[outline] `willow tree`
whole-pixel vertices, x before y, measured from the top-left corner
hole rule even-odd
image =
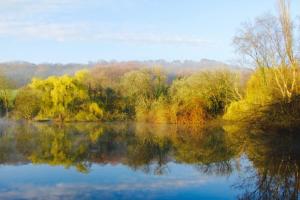
[[[298,78],[299,74],[299,64],[297,59],[296,50],[297,47],[293,21],[291,17],[290,6],[290,2],[287,0],[278,0],[278,10],[279,8],[278,16],[266,15],[256,18],[253,23],[245,23],[242,27],[239,32],[234,38],[233,42],[236,48],[236,51],[242,55],[244,59],[256,67],[256,70],[260,72],[263,79],[263,84],[268,84],[267,76],[266,73],[271,73],[274,78],[274,82],[270,83],[270,87],[275,87],[281,96],[280,100],[290,102],[294,96],[298,94],[300,83]]]
[[[31,84],[29,85],[30,89],[37,90],[40,95],[40,104],[41,102],[40,110],[38,116],[40,118],[46,118],[55,119],[59,121],[63,121],[67,120],[78,121],[84,120],[85,121],[96,120],[102,117],[102,109],[95,102],[90,99],[88,92],[88,88],[83,84],[83,80],[86,79],[86,72],[82,71],[77,73],[76,73],[75,77],[65,75],[60,77],[53,76],[48,78],[44,80],[37,79],[33,79]]]

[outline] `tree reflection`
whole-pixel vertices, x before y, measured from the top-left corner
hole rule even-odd
[[[244,143],[246,147],[244,152],[247,156],[251,163],[243,167],[244,176],[241,182],[237,184],[238,188],[245,192],[238,197],[241,199],[298,199],[300,195],[298,195],[300,187],[299,183],[300,149],[300,137],[296,130],[272,130],[272,132],[264,132],[253,129],[250,133],[245,131],[237,134],[244,134]]]
[[[227,175],[231,173],[233,165],[231,161],[235,156],[236,152],[228,140],[224,131],[221,127],[209,127],[204,129],[203,128],[192,131],[185,129],[174,135],[173,136],[173,141],[175,152],[175,157],[176,161],[195,165],[197,169],[203,173],[210,174]]]
[[[231,146],[222,128],[189,128],[170,125],[160,125],[120,123],[105,124],[89,123],[66,124],[62,126],[44,123],[14,123],[13,126],[6,127],[5,131],[10,133],[0,137],[0,148],[1,150],[0,159],[2,163],[8,162],[14,155],[16,160],[21,160],[35,164],[63,165],[67,168],[74,167],[81,172],[88,172],[92,163],[103,164],[116,164],[121,163],[128,166],[134,170],[141,170],[145,172],[160,175],[168,172],[168,164],[172,161],[194,165],[200,171],[204,173],[215,173],[220,175],[229,174],[232,170],[231,160],[235,155],[235,151]]]
[[[173,162],[191,165],[202,174],[222,176],[229,175],[239,169],[242,176],[235,185],[241,192],[240,199],[298,199],[299,184],[300,146],[300,135],[292,131],[262,131],[258,128],[248,129],[234,125],[202,127],[186,127],[174,125],[159,125],[128,123],[116,123],[106,124],[88,123],[66,124],[62,126],[44,123],[24,123],[0,122],[0,164],[13,164],[26,163],[56,165],[61,165],[67,168],[72,167],[83,173],[88,173],[92,164],[123,164],[134,170],[140,170],[146,173],[161,175],[169,172],[169,164]]]
[[[147,173],[153,173],[159,175],[167,173],[168,169],[167,168],[167,164],[170,160],[169,156],[170,156],[172,149],[172,144],[170,138],[165,134],[164,129],[158,129],[161,127],[153,127],[145,125],[141,125],[137,124],[135,127],[135,138],[128,144],[127,151],[127,164],[134,169],[140,169]]]

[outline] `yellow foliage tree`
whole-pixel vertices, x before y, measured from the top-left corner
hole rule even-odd
[[[37,79],[33,79],[31,84],[29,86],[31,89],[39,91],[41,95],[41,108],[37,118],[41,119],[45,118],[54,119],[60,121],[72,121],[74,120],[79,121],[83,120],[84,121],[96,120],[101,119],[103,113],[101,108],[95,103],[91,101],[88,92],[87,88],[82,82],[86,77],[86,71],[81,71],[76,73],[75,77],[68,76],[66,75],[59,77],[52,76],[47,79],[43,80]]]

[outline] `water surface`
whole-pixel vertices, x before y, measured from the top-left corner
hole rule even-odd
[[[299,134],[291,134],[283,131],[276,133],[257,130],[243,130],[234,125],[214,125],[203,128],[191,127],[183,127],[172,125],[159,125],[128,123],[83,123],[58,125],[47,123],[23,123],[0,121],[0,199],[298,199],[299,183],[300,139]]]

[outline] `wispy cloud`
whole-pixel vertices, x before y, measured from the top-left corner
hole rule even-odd
[[[5,200],[18,199],[47,199],[51,200],[64,198],[65,199],[76,199],[82,197],[82,195],[86,196],[93,195],[101,196],[105,199],[110,199],[114,196],[113,192],[120,192],[124,195],[129,192],[148,191],[161,191],[165,189],[172,189],[172,190],[186,187],[195,186],[199,186],[207,182],[204,180],[171,180],[163,180],[154,182],[134,183],[122,183],[110,185],[111,184],[96,185],[98,184],[58,184],[51,186],[40,186],[27,184],[18,186],[11,188],[7,188],[4,190],[0,191],[0,198]]]
[[[68,41],[72,40],[85,41],[101,41],[124,42],[130,43],[149,44],[182,45],[190,45],[194,46],[209,45],[213,45],[213,42],[199,38],[191,36],[179,35],[174,35],[158,33],[129,32],[110,30],[105,30],[105,28],[99,28],[97,24],[81,23],[57,23],[35,22],[9,21],[0,20],[0,36],[11,36],[23,39],[49,39],[57,41]]]
[[[83,37],[81,30],[83,30],[87,27],[83,24],[72,24],[56,23],[34,22],[11,21],[6,21],[0,20],[0,36],[7,36],[16,37],[22,39],[50,39],[58,41],[61,41],[77,39],[82,39]]]
[[[213,45],[213,42],[197,37],[188,35],[164,33],[151,30],[142,30],[136,31],[130,27],[119,27],[122,25],[110,22],[106,24],[101,22],[63,20],[56,17],[61,16],[61,12],[66,12],[72,8],[82,4],[85,2],[91,2],[95,0],[92,0],[18,0],[0,1],[0,36],[11,37],[22,39],[46,39],[63,42],[64,41],[97,41],[120,42],[143,44],[184,45],[193,46]],[[102,4],[109,2],[109,0],[103,0]]]
[[[1,0],[0,3],[2,10],[7,9],[17,9],[21,8],[25,11],[27,11],[27,9],[29,9],[34,12],[43,10],[52,9],[56,9],[62,6],[68,6],[73,4],[76,3],[82,2],[82,0]]]
[[[177,44],[190,45],[194,45],[198,46],[199,45],[203,45],[212,44],[212,42],[198,38],[189,36],[175,35],[159,34],[155,33],[151,34],[139,34],[137,33],[133,34],[128,33],[125,33],[121,34],[101,34],[95,35],[95,39],[111,40],[129,42],[143,43],[152,44]]]

